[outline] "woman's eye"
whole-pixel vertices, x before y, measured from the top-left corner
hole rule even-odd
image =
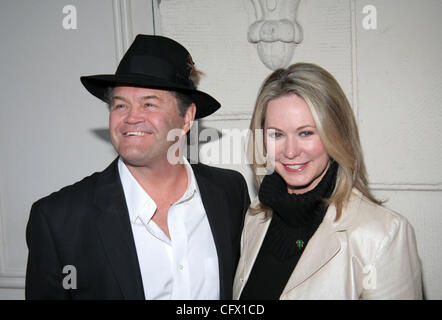
[[[313,131],[302,131],[301,133],[300,131],[300,136],[305,137],[310,136],[314,134]]]
[[[274,131],[269,131],[268,134],[269,137],[274,138],[278,138],[282,136],[282,133]]]

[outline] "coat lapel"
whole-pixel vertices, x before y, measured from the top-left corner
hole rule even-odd
[[[233,257],[231,243],[231,238],[227,213],[229,209],[228,206],[228,201],[222,189],[217,186],[205,176],[201,174],[198,165],[192,165],[193,170],[195,175],[202,200],[204,208],[206,212],[214,240],[217,252],[220,277],[220,299],[231,299],[231,284],[233,280],[230,275],[236,270],[230,270],[232,265]]]
[[[327,218],[324,218],[324,220],[320,225],[315,233],[309,241],[294,270],[285,287],[281,296],[282,298],[288,291],[292,290],[302,283],[314,274],[320,269],[338,253],[341,247],[340,242],[336,234],[336,230]]]
[[[250,274],[263,242],[271,221],[271,218],[267,219],[264,218],[264,214],[253,214],[253,217],[246,217],[244,232],[248,233],[242,235],[243,239],[241,259],[237,272],[233,290],[234,294],[233,299],[239,299],[240,296]],[[245,227],[249,222],[250,224]]]
[[[290,291],[294,289],[313,275],[332,259],[341,250],[341,242],[337,233],[347,230],[358,213],[358,208],[360,203],[361,195],[358,190],[353,190],[353,193],[343,211],[340,219],[336,222],[334,221],[336,216],[336,206],[330,205],[322,222],[308,243],[291,276],[281,296],[282,297]]]
[[[96,219],[96,227],[101,238],[108,261],[113,270],[122,292],[125,299],[145,299],[140,269],[128,213],[126,202],[117,167],[118,160],[115,160],[97,179],[94,201],[100,212]]]
[[[282,298],[288,292],[293,289],[306,280],[323,266],[339,252],[340,248],[340,242],[336,234],[337,229],[333,224],[331,219],[333,219],[336,211],[332,205],[315,233],[309,241],[285,287],[281,295]],[[272,218],[264,219],[264,213],[259,214],[254,214],[249,223],[245,229],[247,233],[243,235],[246,242],[243,244],[242,261],[241,266],[243,266],[242,270],[238,269],[242,274],[236,274],[237,278],[234,284],[240,287],[234,287],[234,299],[238,299],[249,276],[263,242]]]

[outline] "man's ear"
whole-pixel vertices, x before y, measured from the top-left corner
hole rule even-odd
[[[187,109],[184,115],[184,124],[183,129],[186,135],[188,131],[189,132],[193,124],[195,118],[196,112],[196,106],[193,102]]]

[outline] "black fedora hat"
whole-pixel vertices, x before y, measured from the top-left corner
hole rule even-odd
[[[196,119],[208,116],[220,108],[220,103],[215,99],[209,95],[196,89],[195,85],[189,77],[191,71],[193,67],[193,61],[188,51],[179,43],[169,38],[161,36],[145,35],[138,34],[136,38],[123,57],[115,73],[110,75],[100,75],[84,76],[80,77],[81,82],[89,92],[98,98],[106,102],[107,99],[106,94],[108,88],[121,85],[162,89],[182,92],[188,95],[192,99],[196,106]]]

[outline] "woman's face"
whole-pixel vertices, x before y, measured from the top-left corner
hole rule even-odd
[[[268,158],[274,165],[276,172],[280,174],[287,184],[288,192],[291,193],[301,194],[313,190],[321,180],[327,170],[329,163],[329,157],[321,140],[316,127],[311,111],[303,99],[294,94],[285,96],[270,101],[267,107],[266,116],[264,126],[265,142]]]

